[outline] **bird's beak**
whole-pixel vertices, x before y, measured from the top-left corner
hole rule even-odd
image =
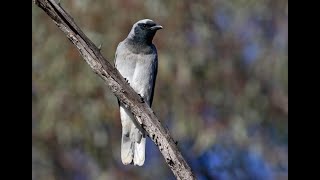
[[[156,25],[154,26],[153,26],[149,29],[153,30],[157,30],[162,29],[164,28],[160,25]]]

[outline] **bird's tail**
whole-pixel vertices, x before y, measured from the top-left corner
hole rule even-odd
[[[128,164],[132,164],[136,165],[141,166],[144,164],[145,158],[145,149],[146,139],[145,134],[138,124],[138,126],[134,124],[135,122],[131,113],[126,109],[122,107],[120,107],[120,115],[122,126],[122,130],[121,151],[121,157],[123,164],[127,165]]]

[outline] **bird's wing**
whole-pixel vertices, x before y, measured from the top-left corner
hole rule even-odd
[[[114,67],[116,67],[117,55],[119,50],[119,46],[120,46],[122,42],[120,42],[117,47],[116,50],[114,60]]]
[[[150,101],[150,108],[152,105],[153,100],[155,85],[157,75],[158,67],[158,63],[155,63],[154,68],[153,66],[154,70],[154,73],[153,84],[151,92]],[[157,59],[157,56],[156,57]]]
[[[155,50],[156,54],[155,59],[156,57],[155,62],[153,67],[154,75],[153,82],[152,82],[153,84],[151,92],[150,101],[150,108],[152,105],[153,99],[155,86],[156,80],[158,69],[158,58],[157,51],[154,45],[153,47]]]
[[[117,68],[116,66],[116,62],[117,58],[118,48],[121,42],[120,42],[117,47],[116,50],[115,56],[114,59],[114,67]],[[118,98],[117,99],[119,107],[120,106],[120,102]]]

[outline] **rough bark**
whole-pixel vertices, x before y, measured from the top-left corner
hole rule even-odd
[[[34,0],[33,2],[46,12],[53,20],[56,25],[65,33],[67,37],[77,48],[79,52],[86,62],[87,62],[94,72],[100,76],[112,91],[117,98],[137,117],[136,119],[146,131],[151,139],[158,147],[168,165],[177,179],[195,179],[195,177],[186,161],[184,159],[177,147],[175,142],[170,135],[168,129],[163,127],[158,119],[152,110],[128,84],[120,74],[102,55],[99,50],[87,37],[74,22],[72,17],[58,4],[53,0]]]

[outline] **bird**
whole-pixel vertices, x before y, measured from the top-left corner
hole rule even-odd
[[[152,41],[157,31],[164,28],[150,19],[143,19],[134,23],[127,37],[118,44],[115,55],[115,67],[126,80],[136,93],[138,93],[144,101],[151,107],[153,101],[154,91],[158,67],[158,56],[156,48]],[[136,166],[143,166],[145,159],[146,133],[135,120],[132,113],[118,100],[118,102],[120,109],[120,116],[122,128],[121,147],[121,160],[124,165],[132,164]]]

